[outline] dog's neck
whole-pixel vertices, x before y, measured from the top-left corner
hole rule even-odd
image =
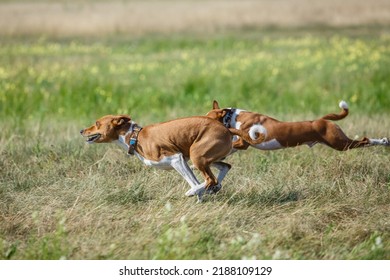
[[[124,134],[120,134],[118,139],[116,142],[117,144],[127,151],[128,151],[129,147],[129,145],[128,141],[126,141],[133,133],[136,127],[140,127],[135,122],[131,121],[130,124],[129,128]]]
[[[241,112],[245,111],[245,110],[234,108],[227,108],[228,110],[226,115],[224,116],[223,121],[224,126],[228,128],[234,128],[239,129],[240,123],[237,122],[237,117]]]
[[[227,108],[226,111],[226,113],[222,120],[224,126],[228,128],[232,127],[231,126],[231,121],[233,114],[235,110],[235,108]]]

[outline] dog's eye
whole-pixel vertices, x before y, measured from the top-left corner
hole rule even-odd
[[[95,124],[98,129],[100,126],[100,122],[97,121]]]

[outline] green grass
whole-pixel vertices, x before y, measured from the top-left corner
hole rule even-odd
[[[188,115],[204,115],[210,108],[214,98],[223,106],[234,106],[268,114],[283,120],[297,120],[311,118],[338,111],[338,100],[345,99],[350,105],[351,115],[339,124],[350,137],[367,135],[373,137],[389,136],[390,120],[390,37],[385,35],[351,36],[345,34],[254,32],[240,34],[201,36],[178,35],[168,38],[153,36],[135,38],[69,39],[58,40],[41,38],[3,39],[0,44],[0,259],[237,259],[248,258],[271,259],[390,259],[390,182],[389,149],[377,147],[340,153],[321,146],[310,149],[306,147],[270,152],[250,150],[230,157],[227,161],[234,166],[224,182],[222,191],[214,196],[208,196],[202,205],[183,195],[189,186],[177,173],[144,168],[136,158],[129,158],[114,145],[86,145],[77,132],[102,115],[110,113],[128,113],[142,125]]]
[[[182,115],[203,114],[209,107],[213,98],[219,99],[223,105],[243,107],[264,112],[294,114],[298,112],[315,113],[333,111],[341,98],[351,103],[353,110],[368,113],[388,113],[390,109],[389,81],[390,37],[386,36],[371,38],[351,38],[337,35],[324,37],[309,35],[272,37],[253,34],[245,36],[234,35],[211,38],[177,36],[172,39],[147,37],[132,40],[84,42],[80,40],[51,41],[46,39],[23,41],[6,41],[1,43],[0,56],[1,97],[0,117],[42,119],[56,117],[91,119],[106,113],[129,113],[136,118],[150,122]]]

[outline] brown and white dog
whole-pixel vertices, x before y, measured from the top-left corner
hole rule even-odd
[[[236,135],[253,145],[260,144],[266,137],[260,133],[255,136],[256,140],[252,140],[249,136],[242,131],[232,128],[228,129],[219,122],[208,117],[189,117],[151,125],[141,128],[127,115],[107,115],[97,120],[95,124],[80,131],[81,135],[87,138],[87,143],[106,143],[115,142],[127,150],[129,154],[135,154],[145,165],[165,169],[174,169],[181,174],[192,188],[186,192],[187,196],[197,195],[200,202],[204,191],[217,192],[221,187],[221,182],[232,166],[221,161],[232,151],[232,137]],[[204,183],[199,182],[187,164],[189,158],[205,179]],[[211,171],[211,166],[219,169],[217,180]]]
[[[239,109],[233,108],[220,108],[218,102],[214,100],[213,104],[213,108],[206,116],[217,120],[224,124],[227,128],[235,128],[248,133],[252,138],[256,132],[266,133],[266,139],[262,143],[253,145],[245,141],[245,139],[240,139],[234,142],[233,148],[237,150],[244,150],[251,146],[261,150],[270,150],[281,149],[289,147],[294,147],[305,144],[311,147],[318,143],[324,144],[336,150],[343,151],[350,149],[375,145],[390,146],[390,141],[386,138],[378,139],[364,138],[361,140],[352,140],[346,136],[339,126],[332,122],[345,118],[348,114],[348,104],[344,101],[339,102],[339,107],[343,110],[338,114],[328,114],[316,120],[311,121],[289,122],[282,122],[268,116]]]

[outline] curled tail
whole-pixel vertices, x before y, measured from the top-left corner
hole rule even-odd
[[[249,130],[249,134],[241,130],[233,128],[229,128],[230,132],[234,135],[236,135],[242,138],[243,140],[251,145],[256,145],[261,143],[265,140],[266,136],[266,131],[264,127],[260,125],[255,125]]]
[[[322,117],[322,119],[331,120],[335,121],[340,120],[344,118],[348,115],[349,112],[348,105],[345,101],[341,101],[339,104],[339,107],[343,110],[338,114],[329,114]]]

